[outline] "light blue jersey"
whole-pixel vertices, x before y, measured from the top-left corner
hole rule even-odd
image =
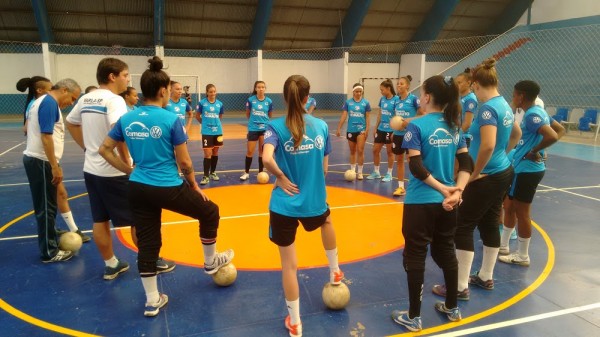
[[[161,187],[171,187],[181,185],[183,181],[179,175],[175,158],[174,147],[186,142],[187,138],[184,125],[178,116],[162,108],[154,106],[142,106],[124,115],[117,121],[108,135],[116,141],[124,141],[136,165],[130,177],[130,181]]]
[[[395,108],[395,116],[400,116],[404,118],[404,119],[408,118],[412,118],[416,117],[418,110],[420,107],[420,101],[418,97],[411,93],[410,92],[406,99],[398,98],[398,102]],[[394,136],[403,136],[406,132],[406,130],[397,131],[399,130],[394,130]]]
[[[423,164],[435,179],[447,186],[455,186],[454,176],[455,156],[457,151],[462,148],[466,148],[466,143],[463,136],[461,136],[458,130],[451,130],[445,120],[441,112],[429,113],[422,117],[412,120],[407,126],[402,145],[403,148],[417,150],[421,152]],[[441,193],[424,182],[414,177],[409,170],[409,181],[404,204],[416,204],[443,203],[444,197]]]
[[[272,144],[275,148],[274,157],[278,166],[289,180],[298,186],[300,193],[293,196],[287,195],[281,188],[277,187],[272,191],[269,208],[273,212],[290,217],[309,217],[321,215],[327,211],[325,180],[323,167],[324,157],[330,153],[331,149],[328,127],[324,121],[304,113],[305,129],[305,134],[301,144],[298,148],[294,148],[294,140],[285,123],[285,117],[280,117],[269,122],[265,136],[265,144]]]
[[[186,123],[186,113],[191,111],[193,109],[192,108],[189,104],[184,98],[180,98],[178,102],[174,102],[170,98],[168,103],[165,107],[166,110],[170,111],[175,114],[181,119],[182,119],[184,126]]]
[[[131,106],[127,105],[127,112],[130,112],[136,109],[138,107],[134,106]]]
[[[207,100],[209,99],[203,98],[198,105],[197,110],[201,115],[202,120],[201,135],[221,135],[223,134],[221,121],[220,117],[224,112],[223,103],[217,99],[212,103]]]
[[[316,109],[316,101],[313,97],[309,97],[306,104],[305,105],[305,110],[308,111],[309,111],[310,107],[315,107],[315,111]]]
[[[491,125],[497,128],[496,137],[496,144],[491,157],[481,173],[486,174],[494,174],[503,171],[508,168],[511,164],[507,157],[506,152],[514,122],[514,116],[510,106],[502,96],[495,96],[481,106],[475,116],[469,132],[473,137],[469,151],[472,158],[476,162],[481,143],[481,135],[480,128],[487,125]]]
[[[354,98],[349,98],[344,104],[342,108],[345,111],[347,111],[348,119],[347,133],[352,133],[361,132],[366,130],[366,113],[371,111],[370,103],[366,99],[362,98],[359,102],[355,102]]]
[[[516,173],[533,172],[545,171],[545,164],[543,161],[539,162],[535,162],[524,158],[530,151],[542,141],[543,137],[538,131],[543,125],[550,125],[550,121],[547,112],[539,106],[531,106],[525,113],[521,122],[520,126],[522,130],[522,136],[515,150],[513,161],[512,163]]]
[[[475,116],[477,109],[478,105],[476,95],[472,92],[470,92],[470,93],[460,98],[462,108],[461,125],[465,122],[466,112],[470,112]],[[463,133],[466,139],[467,138],[472,139],[472,136],[468,131]]]
[[[246,109],[250,111],[250,117],[248,121],[248,131],[252,132],[255,131],[266,131],[266,126],[269,121],[269,115],[272,111],[273,107],[271,98],[266,97],[262,100],[259,100],[256,95],[252,95],[246,102]]]
[[[394,96],[388,100],[385,96],[382,96],[379,103],[380,111],[381,115],[380,122],[377,129],[384,132],[390,132],[394,131],[390,125],[390,120],[393,116],[395,112],[395,108],[399,100],[398,96]]]

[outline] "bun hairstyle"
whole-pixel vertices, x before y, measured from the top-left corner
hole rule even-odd
[[[463,72],[456,76],[460,76],[464,77],[468,82],[472,82],[472,69],[468,67],[466,68],[465,68],[464,72]]]
[[[459,92],[454,80],[451,76],[444,77],[439,75],[428,78],[424,83],[422,87],[424,92],[432,96],[433,105],[438,106],[443,108],[444,119],[450,128],[457,130],[459,123],[459,117],[461,113],[461,108],[459,102]]]
[[[140,84],[143,95],[146,98],[153,99],[157,98],[159,90],[162,88],[168,88],[171,82],[169,77],[163,70],[163,62],[158,56],[154,56],[154,57],[148,60],[149,65],[149,69],[144,72],[141,77]]]
[[[472,73],[472,78],[473,82],[477,82],[480,86],[485,87],[498,87],[498,81],[496,69],[495,67],[496,61],[494,58],[488,58],[474,69]]]
[[[410,84],[411,80],[412,82],[412,77],[411,75],[407,75],[402,77],[400,77],[406,79],[409,84]]]
[[[394,95],[395,97],[396,93],[394,87],[394,85],[390,79],[385,79],[380,85],[389,89],[393,97]]]
[[[305,110],[302,102],[308,97],[310,90],[310,84],[304,76],[300,75],[292,75],[284,82],[283,94],[287,107],[286,126],[290,131],[294,139],[294,148],[298,148],[302,143],[303,138],[305,131],[304,116]]]

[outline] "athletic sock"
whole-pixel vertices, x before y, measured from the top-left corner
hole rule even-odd
[[[253,159],[252,157],[245,157],[245,172],[248,173],[249,173],[249,172]]]
[[[211,158],[204,158],[203,162],[204,176],[207,177],[209,176],[211,163]]]
[[[356,164],[351,164],[350,166],[350,170],[354,172],[355,172],[356,168]]]
[[[468,283],[470,271],[474,256],[474,252],[470,251],[456,249],[456,254],[458,262],[459,269],[458,270],[458,284],[457,289],[459,292],[464,290],[468,288]]]
[[[298,299],[291,301],[286,300],[286,303],[287,307],[290,317],[290,323],[291,325],[295,325],[300,323],[300,316],[299,297]]]
[[[264,169],[263,161],[261,156],[259,156],[258,159],[259,168],[259,172],[262,172]]]
[[[498,256],[499,248],[489,247],[483,245],[483,252],[482,265],[478,275],[483,281],[487,281],[493,279],[493,273],[496,262]]]
[[[218,155],[213,155],[211,158],[211,166],[210,173],[214,173],[217,165],[218,159],[219,158]]]
[[[374,166],[374,171],[375,173],[379,173],[380,171],[379,172],[380,167],[378,166]]]
[[[524,259],[526,259],[528,256],[528,251],[529,245],[531,238],[524,238],[518,237],[518,252],[520,257]]]
[[[399,180],[398,182],[398,186],[402,188],[404,188],[404,182],[403,180]]]
[[[358,165],[358,173],[361,174],[363,173],[363,165]]]
[[[504,225],[503,224],[503,229],[501,237],[501,241],[500,246],[503,247],[508,247],[509,245],[510,238],[514,228],[509,228]]]
[[[63,213],[60,214],[71,232],[76,232],[78,229],[77,225],[76,225],[71,211]]]
[[[202,239],[201,237],[203,251],[204,255],[204,260],[206,264],[211,265],[214,261],[215,256],[216,252],[216,240],[214,239]]]
[[[119,261],[114,254],[112,257],[107,260],[104,261],[106,266],[112,268],[116,268],[118,265]]]
[[[160,299],[160,298],[157,286],[157,277],[158,276],[154,275],[153,276],[145,277],[141,277],[141,279],[146,296],[146,301],[148,304],[152,304],[157,303]]]
[[[328,260],[330,270],[333,271],[339,271],[338,255],[338,251],[337,248],[336,248],[329,250],[325,250],[326,255]]]

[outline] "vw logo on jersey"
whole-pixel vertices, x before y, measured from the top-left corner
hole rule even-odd
[[[489,111],[484,111],[482,114],[482,118],[486,120],[488,120],[492,118],[492,113]]]
[[[406,142],[410,142],[412,138],[412,133],[413,132],[409,131],[404,135],[404,141]]]
[[[264,139],[267,139],[273,135],[273,132],[271,130],[267,130],[264,135]]]
[[[541,118],[536,116],[534,117],[533,117],[532,121],[534,122],[532,123],[539,124],[541,122]]]
[[[153,126],[150,130],[150,133],[151,137],[157,139],[161,137],[162,136],[162,132],[161,128],[157,126]]]
[[[323,136],[319,135],[315,138],[314,143],[316,148],[318,149],[322,149],[324,145],[324,140]]]

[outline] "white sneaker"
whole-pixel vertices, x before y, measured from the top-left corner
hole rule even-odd
[[[357,180],[363,180],[364,178],[362,173],[358,173],[357,176]]]
[[[512,254],[504,256],[500,256],[498,257],[499,261],[504,262],[502,263],[514,264],[527,267],[530,265],[530,261],[529,257],[523,258],[517,253],[512,253]]]
[[[507,246],[500,246],[499,249],[499,255],[509,255],[510,251],[509,252],[509,247]]]
[[[240,176],[240,180],[244,181],[249,179],[250,176],[249,173],[245,173]]]

